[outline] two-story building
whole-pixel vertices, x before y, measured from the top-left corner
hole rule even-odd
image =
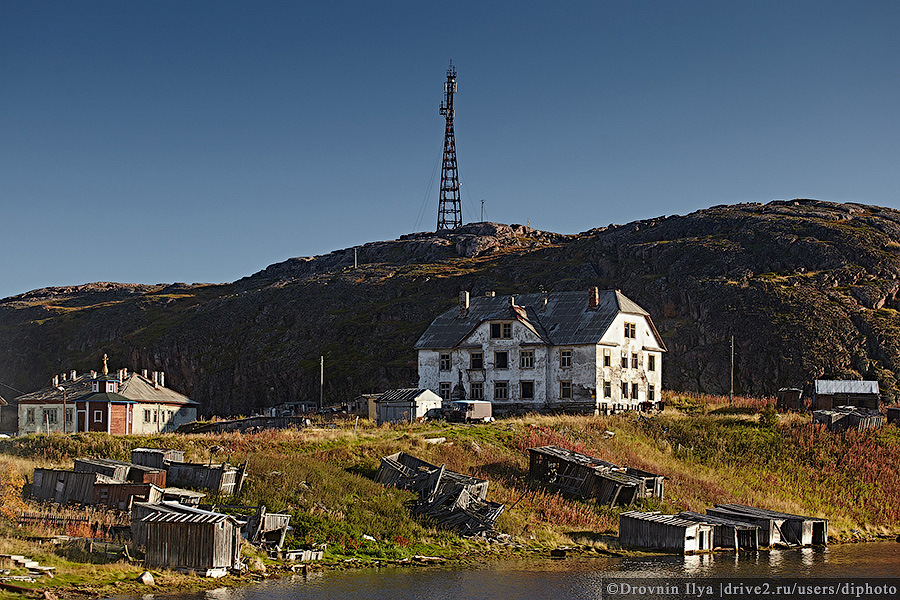
[[[18,397],[18,435],[57,432],[69,433],[92,431],[116,434],[136,434],[172,431],[180,425],[196,420],[198,403],[164,385],[165,379],[163,372],[137,374],[124,369],[109,374],[104,355],[103,373],[79,373],[72,371],[54,376],[51,385],[35,392]]]
[[[599,290],[595,287],[585,292],[560,292],[501,297],[491,294],[470,299],[468,292],[461,292],[459,305],[436,318],[417,342],[419,386],[437,392],[444,400],[473,399],[492,401],[495,413],[520,412],[530,410],[564,410],[599,413],[658,405],[662,383],[662,357],[666,348],[648,313],[617,290]]]

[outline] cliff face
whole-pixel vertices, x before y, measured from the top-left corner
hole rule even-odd
[[[684,216],[664,217],[565,236],[513,225],[473,224],[452,232],[413,234],[394,241],[367,244],[354,249],[341,250],[321,257],[290,259],[231,284],[148,286],[104,283],[65,288],[47,288],[0,301],[0,380],[28,392],[42,386],[58,371],[97,369],[103,352],[110,354],[112,366],[166,371],[167,384],[199,401],[204,413],[239,414],[287,400],[318,399],[319,355],[325,355],[326,402],[343,401],[358,393],[416,384],[415,341],[431,320],[454,303],[460,290],[504,294],[616,287],[650,311],[670,350],[664,359],[664,383],[666,388],[723,393],[728,392],[731,336],[735,339],[735,388],[737,393],[768,394],[783,386],[800,386],[818,377],[878,377],[884,390],[894,394],[900,366],[900,317],[897,294],[900,289],[900,212],[880,207],[798,200],[715,207]]]

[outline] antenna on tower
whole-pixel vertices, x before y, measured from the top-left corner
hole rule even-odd
[[[453,120],[454,116],[453,97],[457,90],[456,77],[456,70],[453,66],[451,60],[444,86],[445,98],[440,107],[440,112],[446,119],[439,206],[437,225],[437,231],[454,229],[462,226],[462,215],[460,197],[460,191]]]

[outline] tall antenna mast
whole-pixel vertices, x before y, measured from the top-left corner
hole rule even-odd
[[[447,79],[444,85],[445,98],[440,107],[440,114],[446,118],[439,207],[437,225],[437,231],[453,229],[462,226],[462,220],[457,161],[453,120],[454,116],[453,97],[457,90],[456,77],[456,71],[451,62],[447,74]]]

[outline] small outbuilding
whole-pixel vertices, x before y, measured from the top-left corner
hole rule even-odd
[[[237,520],[228,515],[215,513],[201,514],[186,514],[155,512],[141,519],[146,532],[145,567],[159,567],[203,573],[207,576],[223,576],[231,569],[240,569],[241,527]]]
[[[880,406],[880,393],[878,381],[846,380],[816,380],[814,386],[813,408],[821,410],[832,409],[839,406],[852,406],[878,410]]]
[[[749,523],[688,511],[682,511],[675,516],[688,520],[710,524],[713,528],[713,547],[740,550],[759,550],[759,528]]]
[[[428,389],[405,388],[390,390],[382,394],[376,402],[377,406],[377,424],[388,423],[414,422],[429,418],[440,418],[442,409],[442,400],[440,396]]]
[[[632,547],[674,551],[686,554],[690,553],[711,551],[713,547],[713,526],[707,523],[688,520],[674,515],[665,515],[658,512],[647,512],[629,511],[620,514],[619,533],[619,540],[621,544]]]

